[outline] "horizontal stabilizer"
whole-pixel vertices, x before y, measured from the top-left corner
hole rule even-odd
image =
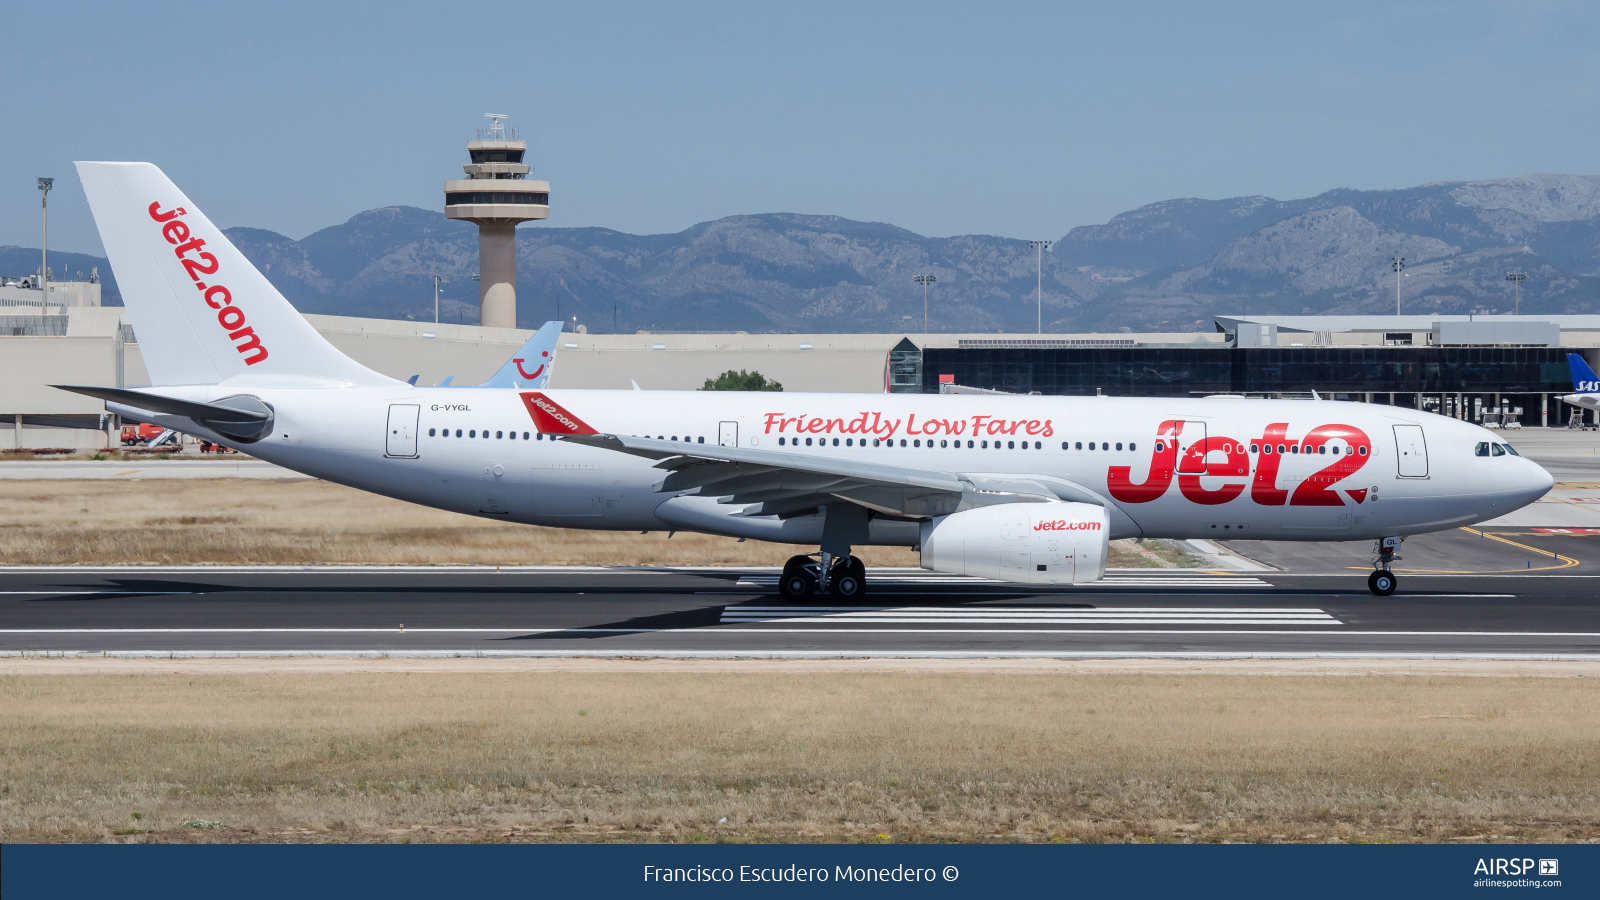
[[[56,388],[151,412],[219,423],[241,423],[260,422],[270,418],[270,413],[165,397],[132,390],[93,386],[51,385]]]

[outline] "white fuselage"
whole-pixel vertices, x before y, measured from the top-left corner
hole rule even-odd
[[[1078,484],[1111,501],[1113,537],[1238,537],[1285,540],[1351,540],[1429,532],[1491,519],[1533,502],[1553,485],[1545,469],[1516,455],[1477,455],[1476,445],[1503,439],[1471,423],[1401,408],[1331,401],[1077,397],[547,390],[543,394],[599,432],[848,459],[968,475],[1048,476]],[[252,455],[319,478],[441,509],[525,523],[583,529],[694,530],[771,539],[806,539],[804,523],[738,520],[710,500],[656,491],[665,473],[650,459],[539,436],[521,393],[508,389],[435,389],[404,386],[311,389],[217,386],[160,388],[162,393],[207,402],[247,391],[276,409],[271,435],[242,448]],[[414,437],[398,434],[390,407],[417,406]],[[874,532],[874,543],[917,543],[914,527]]]

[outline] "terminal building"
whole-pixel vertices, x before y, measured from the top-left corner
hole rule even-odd
[[[788,334],[706,333],[563,334],[550,382],[553,388],[692,390],[727,370],[757,370],[789,391],[932,393],[982,389],[1020,394],[1190,397],[1220,394],[1272,397],[1310,396],[1417,408],[1481,423],[1561,427],[1586,413],[1556,399],[1573,390],[1565,354],[1575,352],[1600,365],[1600,316],[1350,317],[1217,317],[1210,333],[1014,335],[990,334]],[[128,388],[149,384],[135,330],[121,307],[56,305],[0,307],[0,451],[31,448],[98,449],[117,445],[117,422],[108,420],[99,401],[50,388],[50,384],[96,384]],[[400,380],[468,385],[484,382],[533,332],[511,328],[310,315],[306,318],[335,346],[364,365]]]

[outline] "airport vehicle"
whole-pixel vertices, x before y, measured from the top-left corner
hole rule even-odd
[[[162,434],[164,430],[161,426],[147,423],[138,423],[136,424],[125,424],[121,427],[120,438],[122,444],[130,446],[144,444]]]
[[[1560,396],[1560,400],[1581,410],[1600,410],[1600,378],[1579,354],[1569,352],[1568,359],[1574,385],[1574,393]],[[1587,423],[1580,417],[1577,426],[1586,430],[1600,426]],[[1597,422],[1600,422],[1600,414],[1597,414]]]
[[[1417,410],[1319,400],[1201,399],[904,394],[810,394],[415,387],[364,368],[329,345],[162,172],[148,163],[77,163],[97,225],[143,346],[152,388],[61,387],[106,400],[109,411],[219,441],[315,477],[430,506],[502,520],[584,529],[690,531],[820,546],[820,554],[791,558],[779,580],[783,596],[797,601],[817,590],[856,599],[866,587],[864,567],[851,549],[872,544],[919,547],[925,568],[1029,584],[1079,584],[1103,577],[1110,539],[1132,536],[1376,541],[1372,592],[1393,593],[1395,551],[1404,537],[1484,521],[1533,502],[1552,486],[1552,477],[1483,427]]]

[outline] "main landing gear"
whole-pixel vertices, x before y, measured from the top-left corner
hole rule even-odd
[[[830,593],[839,600],[850,601],[860,598],[866,590],[865,566],[859,559],[853,556],[838,557],[824,551],[819,558],[803,555],[793,557],[786,562],[779,583],[779,594],[788,602],[800,602],[817,592]]]
[[[1391,596],[1397,588],[1397,578],[1391,571],[1392,563],[1400,559],[1395,553],[1404,539],[1400,537],[1386,537],[1378,540],[1375,545],[1374,570],[1368,577],[1368,589],[1376,596]]]

